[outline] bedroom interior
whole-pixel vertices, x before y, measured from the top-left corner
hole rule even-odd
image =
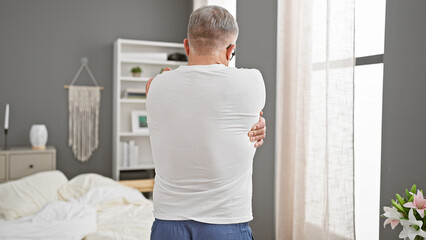
[[[335,181],[333,173],[316,166],[317,171],[309,172],[310,153],[323,153],[304,145],[289,136],[298,133],[300,125],[286,125],[288,120],[299,122],[298,118],[282,111],[301,114],[307,105],[291,105],[293,100],[314,99],[320,95],[294,95],[287,89],[297,89],[296,82],[308,89],[321,89],[307,80],[318,76],[291,75],[292,66],[299,71],[310,55],[304,55],[309,38],[315,39],[315,35],[304,34],[303,22],[291,21],[300,15],[314,20],[318,15],[304,15],[303,10],[310,9],[311,0],[180,0],[126,0],[122,1],[88,0],[63,1],[43,0],[30,1],[16,0],[0,0],[0,127],[7,118],[7,131],[0,130],[0,236],[10,240],[30,218],[52,222],[57,230],[52,236],[74,231],[75,235],[62,236],[72,239],[148,239],[153,218],[151,198],[155,172],[149,147],[149,135],[130,118],[143,121],[145,103],[139,91],[148,78],[167,66],[173,68],[186,63],[175,61],[134,61],[126,57],[148,52],[183,52],[181,43],[186,36],[188,19],[194,8],[206,4],[223,4],[229,8],[236,4],[235,12],[240,31],[237,43],[236,67],[257,68],[262,72],[266,87],[266,105],[263,111],[268,130],[264,145],[257,149],[253,165],[253,220],[250,224],[256,239],[328,239],[397,240],[402,226],[392,231],[389,226],[384,227],[383,207],[390,207],[396,193],[402,194],[414,184],[420,189],[426,189],[426,162],[423,158],[426,154],[426,107],[426,57],[426,27],[426,0],[380,0],[374,4],[364,0],[331,0],[324,3],[317,1],[316,10],[324,10],[330,26],[337,19],[333,12],[340,8],[356,9],[351,19],[345,18],[355,26],[351,52],[345,52],[351,59],[348,82],[354,83],[345,90],[355,94],[349,103],[354,109],[342,109],[354,115],[347,134],[353,146],[337,153],[350,159],[345,165],[337,163],[335,172],[342,175]],[[71,83],[82,63],[87,63],[88,71],[82,69],[75,85],[103,87],[100,91],[98,145],[90,150],[89,157],[83,161],[79,160],[69,142],[69,90],[63,88]],[[309,195],[317,186],[310,183],[312,176],[319,182],[324,181],[325,192],[343,190],[334,198],[348,196],[348,205],[336,205],[330,192],[320,199],[322,192]],[[357,24],[374,27],[376,18],[381,18],[383,31],[363,39],[357,39]],[[371,46],[381,41],[381,51],[356,54],[357,40]],[[136,146],[136,165],[129,159],[126,164],[121,161],[123,145],[129,149]],[[333,69],[335,62],[331,53],[323,63],[315,60],[313,68]],[[327,27],[327,34],[321,36],[330,43],[324,52],[339,48]],[[65,220],[57,221],[51,218],[53,212],[72,208]],[[50,235],[37,235],[43,224],[26,228],[26,234],[45,239]],[[332,132],[326,136],[329,150],[335,147],[332,142],[345,131]],[[313,111],[303,122],[306,129],[313,129],[310,121],[317,112]],[[302,205],[315,206],[321,216],[309,216],[310,208]],[[361,5],[370,8],[364,15],[357,15],[356,11]],[[341,213],[333,211],[334,206],[352,206]],[[294,66],[285,61],[295,56],[300,57]],[[329,94],[346,86],[330,85]],[[284,152],[295,146],[304,153]],[[290,32],[284,26],[292,26],[291,39],[282,37]],[[348,225],[336,230],[336,220]],[[368,106],[371,112],[358,110],[362,106]],[[121,93],[125,88],[128,98],[123,100]],[[332,184],[349,179],[344,185]],[[116,49],[118,45],[124,47],[122,52]],[[330,83],[333,79],[320,75]],[[28,198],[21,198],[19,194],[27,194]],[[292,45],[294,52],[286,50]],[[326,164],[335,164],[327,159]],[[74,219],[83,219],[79,224]]]

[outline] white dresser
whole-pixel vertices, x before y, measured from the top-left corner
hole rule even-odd
[[[43,150],[33,150],[29,147],[13,147],[7,150],[0,150],[0,183],[21,178],[38,172],[44,171],[55,170],[56,168],[56,149],[51,146]]]

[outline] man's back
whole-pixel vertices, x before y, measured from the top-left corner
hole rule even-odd
[[[239,69],[218,64],[212,65],[182,66],[175,70],[157,76],[150,87],[147,104],[148,120],[154,161],[156,169],[156,183],[154,191],[154,213],[156,218],[167,220],[194,220],[207,223],[224,224],[246,222],[252,220],[251,205],[251,192],[252,162],[255,151],[253,145],[247,138],[247,133],[257,121],[265,102],[265,88],[260,71],[248,69]]]

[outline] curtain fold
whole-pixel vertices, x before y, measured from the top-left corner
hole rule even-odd
[[[278,240],[320,239],[355,239],[354,216],[353,108],[354,35],[354,0],[330,0],[326,1],[304,0],[284,0],[278,2],[277,106],[276,173],[276,236]]]

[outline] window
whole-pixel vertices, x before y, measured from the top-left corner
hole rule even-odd
[[[355,180],[355,222],[357,239],[362,240],[366,239],[379,240],[380,219],[379,217],[380,199],[380,181],[381,147],[382,103],[383,81],[384,29],[385,31],[385,0],[377,0],[373,1],[363,0],[355,0],[355,53],[356,59],[355,74],[354,114]]]

